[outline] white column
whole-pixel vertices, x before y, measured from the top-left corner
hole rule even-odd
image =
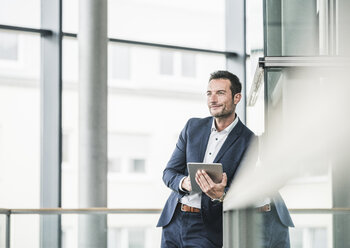
[[[79,31],[78,35],[79,45],[79,207],[107,207],[107,45],[108,41],[107,36],[107,0],[80,0],[79,13]],[[106,215],[79,215],[79,247],[93,247],[100,248],[107,247],[107,220]]]

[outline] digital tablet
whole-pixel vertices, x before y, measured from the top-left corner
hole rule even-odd
[[[190,179],[192,190],[189,194],[201,193],[202,191],[195,179],[195,177],[197,170],[205,170],[206,172],[215,183],[220,183],[222,180],[222,176],[223,172],[222,165],[221,163],[199,163],[189,162],[188,164],[187,162],[187,167]]]

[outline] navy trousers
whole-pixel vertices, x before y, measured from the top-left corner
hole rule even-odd
[[[282,224],[279,218],[276,210],[273,204],[271,206],[271,211],[262,213],[262,229],[261,227],[262,233],[262,238],[261,247],[264,248],[290,248],[290,244],[289,231],[288,227]]]
[[[202,218],[200,213],[194,213],[182,212],[178,204],[172,220],[167,226],[163,227],[162,233],[161,248],[217,248],[222,247],[215,244],[208,239],[208,231],[203,223]],[[258,213],[262,215],[262,223],[260,222],[262,232],[260,238],[260,248],[290,248],[289,232],[288,227],[282,224],[277,214],[275,207],[272,204],[270,212]]]
[[[222,247],[216,245],[209,240],[207,235],[208,231],[205,226],[201,217],[201,213],[197,213],[183,212],[180,208],[179,204],[176,209],[173,217],[171,221],[168,225],[163,227],[162,232],[161,248],[217,248]]]

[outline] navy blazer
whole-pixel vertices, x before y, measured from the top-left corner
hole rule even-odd
[[[157,227],[165,226],[169,224],[173,216],[178,202],[186,193],[179,189],[179,184],[182,178],[188,175],[187,166],[187,162],[203,162],[204,157],[212,127],[213,117],[205,118],[193,118],[189,120],[180,135],[174,151],[163,173],[163,181],[172,191],[164,207],[157,225]],[[213,162],[216,163],[222,163],[224,172],[226,172],[228,180],[225,192],[231,183],[239,165],[242,160],[247,149],[250,143],[254,138],[254,133],[250,130],[239,120],[228,136]],[[208,238],[220,246],[222,246],[222,203],[212,201],[206,194],[202,194],[201,201],[201,212],[204,225],[213,232],[208,233]],[[282,205],[282,212],[287,213],[290,220],[288,211],[283,201],[279,196],[277,201],[282,200],[276,209],[279,209]],[[281,223],[288,225],[289,221]]]

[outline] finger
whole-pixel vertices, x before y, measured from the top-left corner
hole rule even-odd
[[[207,192],[207,191],[209,187],[209,186],[207,182],[202,173],[203,172],[199,172],[199,174],[198,172],[196,178],[198,182],[197,182],[200,187],[201,188],[203,192]]]
[[[199,187],[203,190],[203,187],[201,182],[199,178],[200,177],[196,175],[195,179]]]
[[[196,173],[196,178],[202,183],[204,183],[203,178],[202,180],[203,175],[201,171],[202,170],[198,170]]]
[[[222,180],[221,185],[226,186],[227,184],[227,174],[225,173],[223,173],[223,177]]]
[[[203,176],[207,183],[210,187],[213,187],[215,184],[207,173],[203,170],[203,172],[202,170]]]

